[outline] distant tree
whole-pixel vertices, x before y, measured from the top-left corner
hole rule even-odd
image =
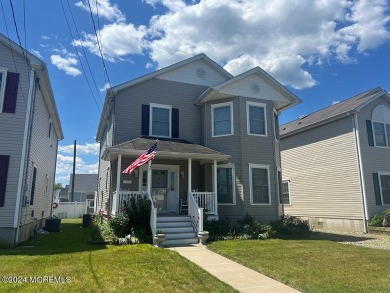
[[[55,183],[55,189],[61,189],[62,187],[62,183]]]

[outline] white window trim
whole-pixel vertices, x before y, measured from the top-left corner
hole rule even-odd
[[[390,206],[390,204],[384,204],[383,197],[382,188],[381,179],[381,175],[385,175],[390,176],[390,172],[380,171],[378,173],[379,184],[381,199],[382,206]]]
[[[274,130],[274,139],[279,142],[280,140],[280,129],[279,132],[279,138],[277,137],[276,132],[277,129],[276,128],[277,126],[275,118],[275,113],[278,118],[279,118],[279,114],[275,108],[273,108],[273,112],[274,116],[273,114]]]
[[[389,148],[390,146],[390,142],[388,140],[388,136],[386,128],[386,124],[389,125],[390,125],[390,123],[381,121],[373,120],[371,120],[372,134],[374,142],[374,146],[380,148]],[[374,123],[379,123],[384,124],[385,135],[385,139],[387,146],[381,146],[377,145],[376,140],[374,127]]]
[[[291,180],[282,180],[282,184],[285,183],[289,184],[288,185],[289,199],[289,204],[284,204],[283,201],[283,187],[282,189],[282,193],[281,191],[282,197],[282,204],[286,206],[292,206],[291,197],[290,181]]]
[[[220,164],[222,165],[217,165],[217,169],[222,168],[228,169],[232,169],[232,182],[233,198],[233,202],[231,203],[218,203],[218,198],[217,200],[217,204],[223,206],[221,205],[228,206],[232,206],[236,205],[236,188],[235,165],[233,164]],[[212,174],[214,175],[214,170],[212,164],[211,166],[212,170]],[[214,176],[212,176],[213,180],[213,187],[214,185]]]
[[[233,118],[233,102],[225,102],[227,103],[212,104],[211,107],[211,119],[212,133],[212,137],[220,137],[234,135],[234,127]],[[226,134],[219,135],[215,135],[214,132],[214,109],[222,107],[225,107],[228,106],[230,107],[230,112],[231,128],[231,132]]]
[[[246,107],[247,125],[247,134],[253,136],[267,137],[268,136],[267,127],[267,108],[265,103],[261,103],[248,101],[246,103]],[[265,134],[259,134],[251,133],[250,130],[250,121],[249,110],[249,106],[253,106],[260,107],[264,108],[264,116],[265,130]]]
[[[150,103],[150,107],[149,124],[149,132],[150,136],[158,137],[162,137],[171,138],[172,136],[172,106],[168,105],[158,104]],[[168,109],[169,111],[169,135],[167,136],[157,135],[153,133],[153,108],[159,108]]]
[[[268,165],[257,164],[249,163],[249,174],[250,194],[250,204],[253,205],[258,205],[267,206],[271,205],[271,193],[270,174],[270,166]],[[253,195],[252,176],[252,169],[257,169],[257,168],[261,169],[265,169],[267,170],[268,184],[268,195],[269,203],[254,203],[253,200]]]
[[[0,67],[0,71],[3,75],[3,77],[0,86],[0,113],[2,113],[3,109],[4,96],[5,92],[6,83],[7,77],[7,72],[8,72],[7,68]]]

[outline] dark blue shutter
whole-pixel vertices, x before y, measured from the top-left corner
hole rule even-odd
[[[382,205],[381,195],[379,183],[379,177],[378,173],[373,173],[374,190],[375,194],[376,205]]]
[[[19,77],[19,73],[16,73],[8,72],[7,75],[6,85],[4,95],[4,100],[3,105],[2,112],[7,113],[15,113],[17,97],[18,87]]]
[[[9,156],[5,156],[3,155],[1,156],[0,157],[0,207],[4,207],[5,199],[6,188],[7,180],[8,169],[9,163]]]
[[[30,203],[30,205],[33,205],[35,193],[36,178],[37,174],[37,169],[38,168],[34,167],[33,174],[31,190]]]
[[[367,132],[369,146],[374,146],[374,140],[372,128],[372,124],[371,120],[366,120]]]
[[[149,129],[150,109],[149,105],[142,105],[142,120],[141,131],[141,135],[149,136]]]
[[[179,138],[179,109],[172,108],[172,138]]]

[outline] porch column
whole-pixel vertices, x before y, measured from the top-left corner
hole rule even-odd
[[[151,161],[148,161],[147,177],[147,190],[150,195],[151,193],[151,182],[152,178],[150,177],[152,177],[151,166]],[[143,174],[139,175],[139,176],[143,176],[141,175]]]
[[[215,193],[214,208],[216,215],[218,215],[218,209],[217,198],[218,200],[217,193],[217,160],[214,160],[213,163],[213,192]]]
[[[192,190],[192,160],[190,157],[188,160],[188,192],[189,194]]]
[[[116,214],[118,206],[118,202],[120,189],[121,175],[122,155],[120,154],[119,153],[118,158],[117,172],[116,189],[116,195],[113,197],[113,201],[112,214]]]

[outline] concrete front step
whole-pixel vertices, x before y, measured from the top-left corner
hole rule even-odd
[[[188,222],[157,222],[157,229],[160,228],[178,227],[193,227],[191,222],[190,221]]]
[[[199,242],[197,238],[186,238],[184,239],[167,239],[163,242],[163,246],[174,246],[187,245],[196,244]]]
[[[191,220],[189,216],[172,216],[167,215],[163,216],[157,216],[157,230],[164,230],[167,239],[163,242],[163,246],[178,246],[196,244],[198,243],[198,239],[196,234],[194,231],[193,226]]]
[[[176,233],[178,232],[171,233],[173,232],[169,233],[166,232],[166,239],[180,239],[191,238],[195,238],[197,237],[195,232],[183,233]]]
[[[191,220],[189,216],[157,216],[157,221],[160,222],[187,222],[187,221],[191,222]]]
[[[157,226],[157,229],[164,230],[164,231],[166,234],[171,233],[189,233],[194,232],[194,230],[192,226],[178,227],[163,227]]]

